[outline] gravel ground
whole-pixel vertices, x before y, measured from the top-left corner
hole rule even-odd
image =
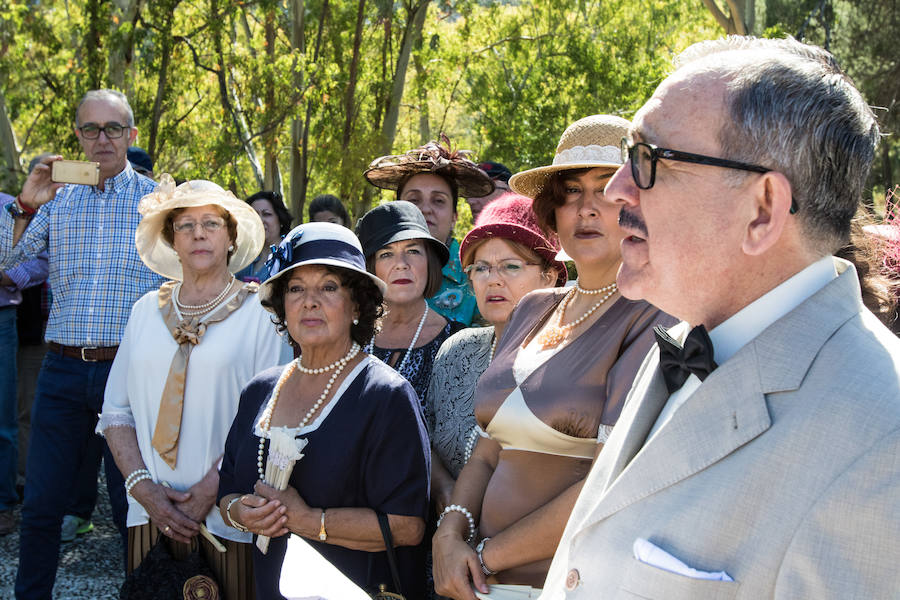
[[[94,530],[61,547],[60,561],[52,598],[61,600],[114,599],[118,597],[118,590],[124,578],[124,558],[120,537],[112,522],[104,476],[101,468],[97,506],[93,516]],[[13,598],[15,578],[18,562],[19,535],[17,531],[0,538],[0,598]],[[15,511],[18,519],[20,506]]]

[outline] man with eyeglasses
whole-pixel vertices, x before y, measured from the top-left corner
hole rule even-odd
[[[792,40],[759,40],[736,37],[693,45],[679,58],[678,66],[636,115],[623,151],[626,162],[606,186],[606,199],[620,204],[620,225],[626,232],[617,284],[625,297],[644,299],[684,321],[670,329],[656,328],[658,342],[645,359],[614,431],[592,467],[558,547],[541,598],[736,598],[896,598],[900,579],[900,341],[863,306],[855,267],[831,255],[847,242],[851,222],[862,197],[879,134],[873,113],[827,51]]]
[[[87,159],[100,164],[100,183],[96,186],[55,184],[51,179],[51,163],[61,156],[48,157],[30,174],[19,197],[0,216],[0,269],[47,250],[53,299],[46,334],[49,350],[40,371],[32,414],[32,430],[27,462],[25,494],[20,531],[19,565],[15,590],[17,598],[50,599],[59,556],[61,524],[74,499],[83,497],[85,486],[96,496],[96,476],[106,443],[93,432],[103,400],[105,383],[133,303],[145,293],[159,287],[163,279],[145,267],[137,254],[133,237],[140,218],[137,208],[140,198],[154,190],[155,182],[134,172],[125,154],[137,135],[132,111],[124,94],[110,90],[90,90],[76,109],[75,131]],[[107,484],[117,526],[123,531],[126,506],[121,476],[106,449]]]

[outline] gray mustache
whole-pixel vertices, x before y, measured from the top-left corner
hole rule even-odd
[[[619,227],[635,229],[641,232],[646,239],[648,232],[645,223],[636,215],[627,211],[624,205],[620,210],[618,221]]]

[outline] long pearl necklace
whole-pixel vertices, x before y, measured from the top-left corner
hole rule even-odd
[[[336,362],[322,369],[309,369],[300,365],[300,358],[295,359],[284,371],[278,380],[260,420],[260,428],[264,434],[269,431],[272,415],[277,404],[282,387],[295,370],[299,369],[302,373],[317,374],[336,368],[335,372],[330,378],[322,393],[300,422],[296,429],[303,429],[328,396],[333,385],[348,363],[354,359],[361,350],[359,344],[354,341],[348,353]],[[265,481],[264,471],[264,449],[266,436],[262,435],[259,442],[257,463],[260,480]]]
[[[615,282],[597,290],[588,291],[596,294],[606,290],[605,295],[582,315],[570,323],[562,326],[561,322],[565,312],[579,290],[578,288],[569,293],[561,303],[545,329],[538,335],[536,340],[543,350],[559,345],[572,330],[589,317],[617,291],[617,286]]]
[[[425,308],[415,333],[402,360],[395,371],[403,375],[403,371],[409,360],[411,353],[417,342],[426,321],[429,310],[428,305],[426,301]],[[375,335],[373,336],[365,350],[367,353],[371,353],[374,347]]]
[[[194,316],[205,313],[220,303],[225,297],[235,280],[233,273],[229,280],[218,295],[207,303],[196,305],[185,304],[179,301],[180,293],[182,288],[183,282],[178,282],[173,293],[173,299],[180,312],[186,316]]]

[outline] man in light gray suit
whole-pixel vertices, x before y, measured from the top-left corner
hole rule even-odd
[[[790,599],[900,598],[900,342],[863,306],[854,266],[831,255],[847,241],[851,220],[860,202],[879,133],[873,114],[827,52],[792,40],[729,39],[695,45],[637,114],[623,148],[628,160],[607,185],[607,199],[621,203],[620,223],[629,235],[623,242],[618,287],[628,298],[642,298],[685,321],[666,332],[645,360],[616,427],[586,481],[555,556],[541,598]]]

